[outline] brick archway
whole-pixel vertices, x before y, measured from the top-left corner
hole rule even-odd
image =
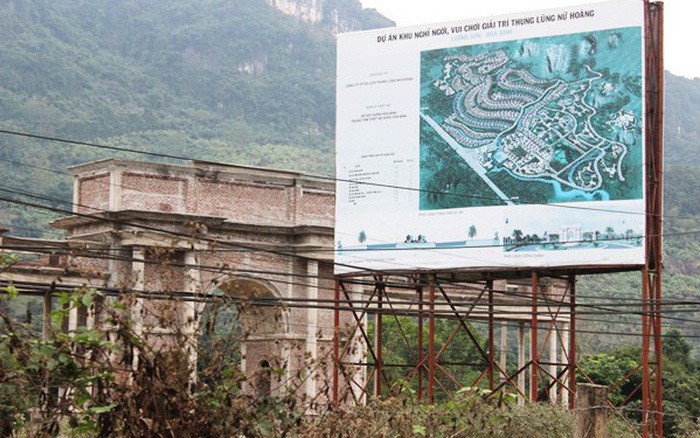
[[[333,341],[333,310],[316,307],[320,300],[333,299],[333,232],[335,193],[334,183],[326,178],[286,171],[195,161],[190,167],[111,159],[71,167],[74,178],[74,215],[54,221],[52,226],[68,231],[66,241],[59,244],[67,255],[56,269],[89,275],[99,279],[101,286],[132,295],[134,302],[131,309],[136,329],[152,345],[159,348],[186,342],[192,365],[196,363],[198,320],[202,305],[223,288],[238,298],[253,295],[285,301],[304,300],[308,304],[251,311],[250,320],[261,315],[245,341],[244,368],[251,377],[264,359],[274,371],[284,370],[277,383],[271,382],[271,393],[284,387],[318,403],[325,402],[330,375],[328,363]],[[350,314],[342,314],[341,325],[354,323]],[[98,324],[98,315],[87,319],[87,325]],[[110,257],[96,258],[89,255],[102,252]],[[74,247],[91,249],[84,252],[69,250]]]
[[[291,377],[290,368],[290,355],[292,346],[286,339],[291,333],[289,312],[280,300],[282,296],[276,286],[267,280],[248,276],[232,276],[224,279],[216,288],[224,296],[222,302],[235,306],[239,325],[240,323],[238,344],[240,349],[240,362],[241,370],[247,378],[242,390],[250,395],[256,395],[258,382],[263,374],[271,374],[268,388],[271,395],[277,394],[288,384]],[[267,369],[261,369],[259,363],[267,362]]]

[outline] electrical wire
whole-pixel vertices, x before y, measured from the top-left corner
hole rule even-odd
[[[188,162],[205,161],[190,157],[179,155],[155,152],[83,141],[62,138],[6,129],[0,129],[0,134],[3,134],[33,139],[90,147],[99,149],[133,153],[152,157],[169,159]],[[386,188],[438,195],[445,195],[475,199],[493,200],[500,203],[504,201],[499,197],[488,197],[464,193],[455,193],[395,185],[341,178],[322,175],[308,175],[311,177],[328,181],[371,186],[373,187]],[[648,216],[661,216],[667,218],[675,217],[661,214],[653,214],[646,212],[632,212],[623,210],[605,209],[570,205],[556,204],[539,204],[537,205],[558,208],[563,208],[624,214]]]
[[[303,304],[298,304],[287,298],[277,298],[271,299],[256,297],[247,298],[207,294],[196,294],[187,298],[183,292],[174,293],[170,291],[162,293],[150,291],[133,290],[129,293],[112,291],[101,289],[96,289],[107,296],[118,296],[129,294],[156,301],[161,300],[171,300],[175,297],[183,301],[189,300],[204,302],[212,298],[223,298],[228,303],[239,305],[265,307],[277,309],[295,309],[293,308],[324,310],[337,310],[341,312],[355,312],[364,310],[352,305],[355,301],[340,300],[350,305],[331,306],[320,304],[309,304],[310,300]],[[424,310],[420,312],[416,310],[402,309],[384,309],[380,311],[370,308],[366,312],[371,315],[381,314],[385,316],[418,316],[422,314],[424,318],[428,318],[428,311]],[[644,337],[643,333],[635,333],[611,331],[590,330],[577,328],[576,333],[601,334],[636,337]],[[38,287],[24,286],[20,284],[19,290],[23,293],[28,295],[45,296],[51,284],[44,284]],[[453,319],[461,318],[448,311],[438,311],[433,313],[437,317],[445,317]],[[476,319],[468,319],[471,324],[488,324],[487,321]],[[682,334],[681,338],[700,339],[700,335],[692,335]],[[308,324],[296,324],[290,322],[286,325],[296,326],[303,328],[308,328]],[[56,287],[56,292],[68,292],[72,289]],[[333,326],[320,324],[315,327],[329,329]],[[0,285],[7,285],[11,282],[0,281]],[[662,334],[663,338],[676,335]],[[540,330],[548,330],[546,327]]]
[[[349,252],[382,252],[405,251],[441,251],[457,249],[475,249],[498,248],[508,247],[514,245],[500,244],[489,244],[487,245],[457,245],[443,248],[425,247],[369,249],[368,248],[360,249],[323,249],[325,248],[314,249],[315,253],[324,252],[342,253]],[[75,203],[58,198],[34,193],[22,190],[18,188],[0,184],[0,191],[42,200],[57,202],[61,204],[93,210],[100,213],[105,212],[104,209],[89,206],[79,203]],[[700,230],[690,230],[688,231],[663,233],[659,235],[649,235],[633,236],[634,239],[644,239],[648,237],[662,237],[666,238],[670,237],[700,234]],[[629,241],[630,237],[612,237],[598,239],[595,241],[602,242]],[[211,251],[241,251],[241,249],[208,249]],[[582,239],[571,241],[571,243],[585,243],[589,241]],[[77,213],[62,210],[62,212],[75,215]],[[287,250],[293,250],[299,247],[288,247]],[[308,251],[308,249],[302,249],[302,251]]]

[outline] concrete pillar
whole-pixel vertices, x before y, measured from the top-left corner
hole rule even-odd
[[[366,393],[361,389],[365,386],[367,366],[359,365],[354,369],[353,378],[355,383],[348,382],[358,403],[363,404],[366,402]],[[350,351],[354,353],[350,355],[350,361],[357,363],[367,363],[367,347],[362,336],[361,332],[358,328],[354,333],[354,337],[347,341],[352,343]],[[363,292],[363,285],[357,284],[353,284],[351,298],[354,302],[358,302],[364,299]],[[363,327],[367,327],[367,315],[365,314],[362,321]],[[361,311],[362,305],[356,304],[358,313]],[[355,323],[354,319],[352,319],[353,328]],[[342,319],[343,313],[340,314]]]
[[[132,254],[132,263],[133,289],[134,293],[145,290],[145,248],[134,247]],[[131,312],[131,316],[134,334],[143,341],[144,332],[143,331],[143,324],[144,300],[140,297],[136,297],[133,301],[133,306]],[[138,366],[138,350],[134,350],[133,365],[135,370]]]
[[[608,405],[607,404],[607,386],[582,383],[577,385],[576,394],[576,420],[574,434],[574,438],[607,438]]]
[[[109,207],[108,207],[110,211],[117,211],[121,209],[122,191],[122,169],[113,169],[109,175]]]
[[[182,329],[186,339],[189,358],[190,376],[192,382],[196,382],[197,378],[197,345],[200,332],[199,327],[199,322],[200,316],[205,304],[195,301],[185,301],[183,311],[185,323]],[[195,251],[187,251],[184,257],[184,263],[186,267],[184,290],[196,296],[201,292],[201,278]]]
[[[43,300],[43,307],[42,311],[43,315],[42,328],[42,335],[43,339],[47,339],[51,336],[52,328],[51,323],[52,301],[52,291],[48,290],[44,295]]]
[[[77,176],[73,176],[73,189],[72,206],[72,210],[74,213],[79,211],[78,204],[80,204],[80,180]]]
[[[524,322],[519,322],[518,339],[518,370],[521,370],[517,378],[517,382],[519,390],[524,394],[527,394],[526,389],[526,370],[524,369],[525,363],[525,327]],[[518,404],[524,404],[525,401],[523,397],[518,397]]]
[[[556,364],[558,360],[558,345],[559,336],[557,330],[557,325],[556,321],[552,321],[551,324],[549,342],[549,360],[551,364],[549,367],[549,373],[556,378],[559,368]],[[558,400],[558,395],[559,385],[554,382],[549,392],[550,400],[551,404],[556,404]]]
[[[507,359],[507,324],[506,320],[501,322],[500,339],[500,345],[499,366],[501,370],[499,374],[499,383],[503,383],[506,379],[506,375],[503,373],[506,373]]]
[[[561,323],[562,328],[561,333],[567,337],[561,344],[562,354],[562,360],[564,363],[568,363],[569,351],[568,352],[569,327],[569,323]],[[568,406],[569,404],[570,394],[568,390],[562,388],[560,397],[562,406]],[[570,370],[566,370],[568,371],[562,376],[562,380],[564,384],[564,386],[568,388],[569,384],[569,380]]]
[[[306,395],[309,401],[315,400],[317,395],[316,380],[317,376],[314,370],[317,365],[317,340],[316,336],[318,331],[318,309],[315,307],[310,307],[307,312],[306,352],[310,362],[308,370],[309,374],[306,381]],[[318,262],[313,260],[307,260],[307,299],[312,300],[309,304],[316,307],[318,298]]]

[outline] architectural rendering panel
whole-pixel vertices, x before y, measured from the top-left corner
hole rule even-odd
[[[400,29],[386,29],[338,35],[336,243],[336,273],[370,270],[403,271],[450,269],[501,269],[549,267],[641,265],[644,259],[644,112],[643,1],[619,0],[591,5]]]

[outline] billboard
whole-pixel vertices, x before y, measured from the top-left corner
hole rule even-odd
[[[643,1],[620,0],[589,5],[414,27],[382,29],[338,35],[336,166],[337,179],[335,243],[336,273],[370,270],[395,271],[640,265],[644,263],[644,106]]]

